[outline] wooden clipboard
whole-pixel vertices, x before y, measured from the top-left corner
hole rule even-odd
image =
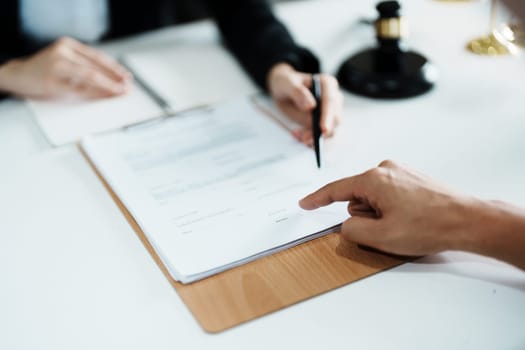
[[[133,217],[97,169],[79,144],[79,149],[126,218],[150,254],[204,330],[211,333],[217,333],[251,320],[356,281],[384,270],[400,265],[408,259],[378,253],[360,248],[356,245],[340,239],[339,235],[335,233],[316,239],[190,284],[183,284],[174,280]]]

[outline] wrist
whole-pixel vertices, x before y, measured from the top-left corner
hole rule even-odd
[[[458,200],[452,210],[457,213],[456,217],[457,221],[456,229],[451,231],[448,238],[448,249],[453,250],[457,250],[473,252],[478,252],[480,243],[478,236],[479,232],[492,220],[490,217],[490,207],[488,202],[472,197],[467,197]]]
[[[442,250],[457,250],[473,252],[478,252],[480,243],[477,236],[481,229],[486,226],[491,219],[490,217],[490,209],[487,202],[473,197],[452,195],[445,209],[446,217],[438,219],[446,224],[441,228],[442,236]]]
[[[4,63],[4,64],[0,65],[0,91],[7,92],[12,92],[10,88],[12,84],[14,75],[20,63],[18,59],[14,59]]]
[[[467,251],[496,258],[508,262],[525,269],[525,254],[523,253],[525,248],[525,210],[500,201],[472,200],[466,209],[466,214],[463,220],[464,222],[461,233],[454,242],[454,246],[450,249]]]

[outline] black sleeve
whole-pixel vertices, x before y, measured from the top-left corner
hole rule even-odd
[[[0,66],[1,66],[6,63],[13,58],[17,57],[15,55],[1,54],[0,55]]]
[[[0,11],[0,67],[10,60],[28,54],[24,46],[19,28],[19,0],[2,0]],[[0,92],[0,99],[7,97],[7,94]]]
[[[319,61],[310,51],[296,44],[285,26],[275,17],[270,6],[266,0],[206,0],[210,12],[215,19],[225,42],[228,47],[259,86],[267,91],[267,75],[272,66],[280,62],[286,62],[293,66],[296,70],[311,73],[318,73],[320,69]]]

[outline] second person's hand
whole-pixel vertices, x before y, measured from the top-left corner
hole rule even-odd
[[[279,63],[273,67],[268,75],[268,84],[269,92],[279,108],[290,118],[304,127],[300,130],[294,131],[294,136],[300,141],[308,145],[312,144],[313,139],[312,135],[311,112],[314,108],[316,103],[315,99],[310,90],[313,75],[296,71],[293,67],[285,63]],[[324,137],[331,137],[334,133],[341,120],[343,105],[343,97],[336,79],[332,76],[325,74],[321,74],[322,105],[321,108],[321,129]]]
[[[343,223],[340,234],[346,239],[387,252],[403,255],[417,256],[430,254],[451,249],[462,249],[468,246],[469,237],[468,232],[473,222],[481,221],[472,214],[484,206],[483,202],[472,197],[462,195],[440,185],[423,175],[390,161],[384,161],[379,166],[359,175],[333,182],[302,199],[299,204],[303,209],[312,210],[337,201],[348,202],[348,211],[352,216]]]
[[[58,40],[30,57],[10,60],[0,67],[0,90],[20,96],[43,99],[57,97],[67,94],[72,94],[87,98],[99,98],[115,96],[126,93],[129,87],[132,76],[128,71],[112,58],[95,49],[70,38],[65,37]]]

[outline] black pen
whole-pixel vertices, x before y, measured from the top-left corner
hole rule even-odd
[[[317,165],[321,169],[321,152],[322,136],[322,132],[320,124],[321,118],[321,109],[322,97],[320,76],[317,74],[312,75],[312,84],[311,91],[315,99],[316,105],[312,112],[312,130],[314,147]]]
[[[169,103],[158,93],[129,66],[122,56],[119,61],[133,76],[134,80],[147,95],[160,107],[166,116],[173,115],[175,112]]]

